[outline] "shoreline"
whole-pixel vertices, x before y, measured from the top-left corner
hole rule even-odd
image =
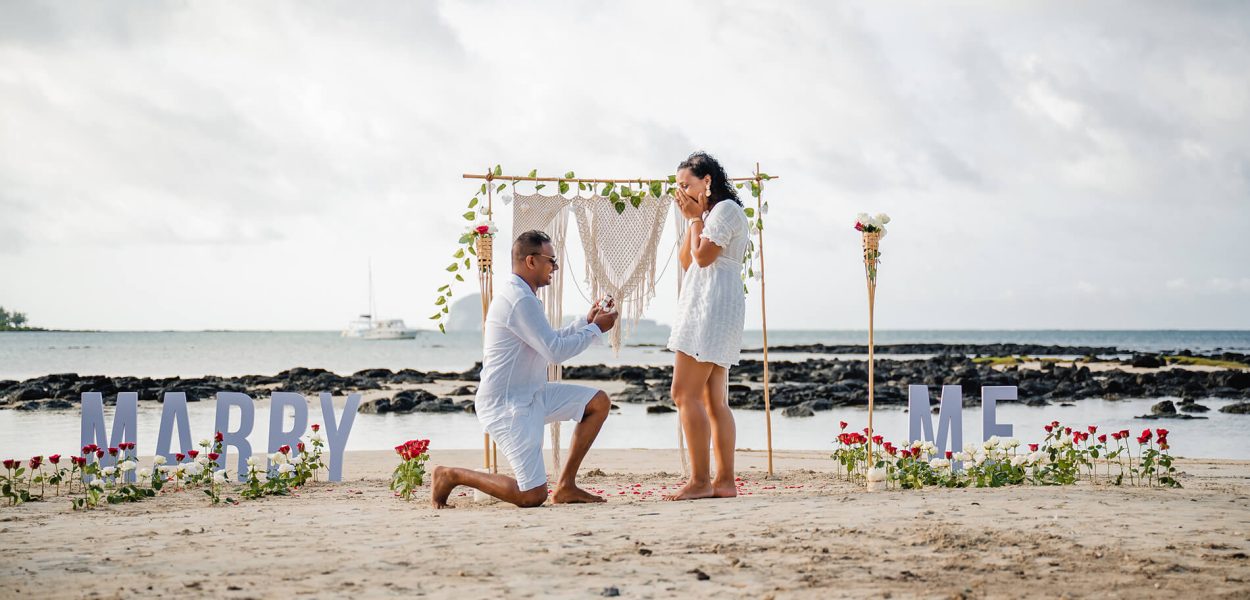
[[[1070,403],[1088,398],[1179,398],[1183,407],[1165,411],[1171,418],[1200,417],[1204,409],[1197,401],[1208,398],[1250,401],[1250,356],[1233,353],[1201,356],[1190,353],[1167,355],[1138,353],[1125,358],[1062,357],[1064,351],[1092,349],[1084,347],[999,344],[977,346],[939,345],[960,352],[939,354],[924,358],[890,358],[894,351],[903,356],[933,345],[882,345],[885,356],[877,359],[876,403],[885,406],[906,404],[906,384],[963,385],[966,391],[988,385],[1016,385],[1019,389],[1019,401],[1038,406]],[[215,376],[185,378],[117,377],[63,373],[18,380],[0,380],[0,410],[63,410],[75,408],[83,391],[102,392],[107,404],[120,391],[138,392],[140,401],[159,401],[166,392],[185,392],[190,401],[209,399],[219,391],[242,392],[258,399],[278,390],[314,395],[325,390],[336,396],[357,392],[368,395],[367,402],[384,395],[392,406],[372,405],[370,412],[457,412],[468,407],[451,397],[472,395],[480,369],[479,363],[461,372],[408,370],[365,369],[344,375],[317,368],[296,367],[273,375]],[[817,344],[799,347],[810,355],[804,360],[770,360],[770,400],[773,408],[802,416],[842,406],[867,405],[866,358],[820,357],[820,351],[840,352],[854,347]],[[587,382],[615,381],[625,385],[612,401],[670,406],[671,366],[606,366],[601,364],[565,366],[564,380]],[[763,410],[763,362],[748,357],[730,371],[730,407]],[[1044,352],[969,356],[965,351],[1040,350]]]

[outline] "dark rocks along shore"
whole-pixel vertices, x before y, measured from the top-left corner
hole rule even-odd
[[[962,385],[966,406],[980,403],[980,386],[1017,385],[1019,402],[1041,406],[1093,398],[1166,398],[1179,400],[1158,404],[1146,418],[1197,418],[1210,409],[1198,401],[1211,397],[1244,401],[1224,407],[1219,412],[1250,415],[1250,371],[1234,368],[1213,370],[1173,369],[1132,372],[1117,368],[1101,371],[1063,361],[1042,363],[1042,370],[1010,366],[995,368],[968,355],[1128,355],[1113,348],[1062,347],[997,344],[980,346],[909,344],[878,347],[880,354],[938,354],[923,360],[877,360],[875,402],[881,405],[906,405],[907,384],[929,385],[933,403],[938,400],[940,385]],[[0,410],[75,409],[83,392],[101,392],[106,403],[115,403],[118,391],[136,391],[141,401],[161,401],[166,392],[185,392],[189,401],[209,400],[219,391],[243,392],[257,399],[276,391],[295,391],[312,397],[325,390],[335,395],[370,390],[395,390],[390,395],[364,404],[359,410],[370,413],[472,412],[472,394],[481,369],[479,364],[464,372],[426,372],[414,370],[367,369],[346,376],[315,368],[296,368],[270,376],[175,378],[108,377],[58,373],[22,381],[0,380]],[[811,416],[815,411],[867,404],[867,366],[864,361],[815,358],[802,361],[770,361],[770,405],[788,416]],[[610,380],[626,382],[625,390],[613,396],[613,402],[670,406],[671,367],[597,366],[566,366],[565,380]],[[730,372],[729,403],[734,408],[764,409],[762,361],[746,360]],[[811,345],[793,348],[777,347],[769,350],[833,354],[865,352],[864,347]],[[439,398],[424,389],[396,389],[437,381],[465,381],[446,397]],[[1166,361],[1160,355],[1136,354],[1117,365],[1156,368]],[[1245,363],[1246,355],[1224,353],[1218,359]]]

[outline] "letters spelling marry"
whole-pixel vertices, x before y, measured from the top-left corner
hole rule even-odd
[[[96,444],[103,447],[114,447],[121,442],[135,443],[137,435],[137,416],[138,396],[137,392],[119,392],[111,435],[107,435],[102,396],[100,392],[83,392],[82,397],[81,426],[81,446]],[[216,469],[225,468],[231,446],[238,451],[236,472],[241,482],[247,471],[246,461],[254,452],[247,438],[254,428],[255,406],[251,396],[237,392],[218,392],[214,431],[223,433],[222,451],[216,462]],[[268,442],[268,454],[276,453],[283,444],[295,449],[308,426],[308,403],[303,395],[290,392],[274,392],[271,399]],[[329,456],[329,481],[341,481],[343,455],[360,400],[360,394],[349,394],[340,420],[336,420],[332,396],[322,391],[320,399]],[[155,454],[164,456],[172,465],[175,457],[170,448],[173,429],[177,427],[183,455],[195,447],[191,435],[185,392],[165,392]],[[228,430],[231,407],[239,408],[241,426],[235,431]],[[294,414],[294,426],[287,432],[282,427],[288,406]],[[115,465],[117,458],[107,454],[101,459],[103,467]],[[135,481],[135,471],[125,474],[129,482]]]

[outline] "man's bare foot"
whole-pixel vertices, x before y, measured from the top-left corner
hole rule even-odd
[[[730,498],[738,496],[737,489],[735,481],[731,480],[727,482],[717,481],[713,482],[714,497],[719,498]]]
[[[431,500],[432,506],[436,509],[451,508],[447,501],[451,492],[455,487],[449,479],[449,468],[442,466],[438,466],[433,470],[431,482]]]
[[[663,499],[667,501],[675,501],[701,499],[714,497],[715,490],[710,482],[706,483],[699,483],[690,481],[676,493],[664,496]]]
[[[560,486],[556,488],[552,495],[552,504],[579,503],[599,503],[606,502],[606,499],[583,490],[575,486]]]

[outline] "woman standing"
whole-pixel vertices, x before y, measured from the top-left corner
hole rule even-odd
[[[734,465],[736,427],[728,403],[728,369],[739,362],[745,311],[745,295],[740,273],[749,237],[749,224],[735,190],[720,164],[706,153],[696,152],[678,166],[676,201],[681,212],[690,222],[678,257],[682,268],[686,272],[679,300],[677,318],[667,345],[676,355],[671,392],[685,436],[692,470],[690,479],[681,490],[664,499],[677,500],[736,496]],[[710,475],[709,441],[715,451],[717,466],[715,480]]]

